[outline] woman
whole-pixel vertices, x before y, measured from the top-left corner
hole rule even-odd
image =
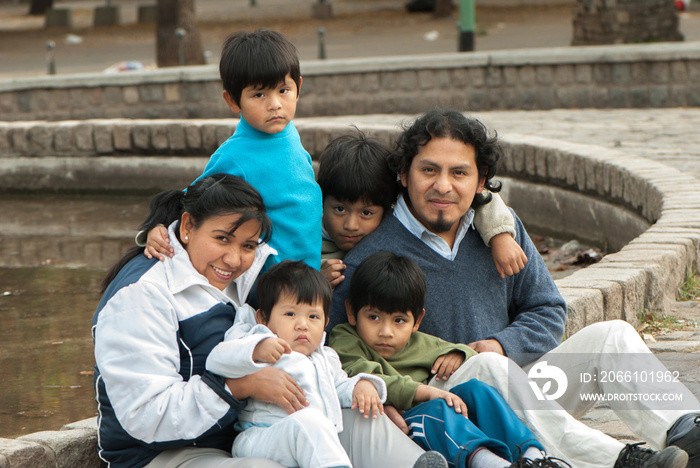
[[[151,202],[151,215],[141,228],[146,229],[175,220],[168,229],[174,256],[163,261],[147,259],[136,246],[105,277],[103,295],[93,319],[93,336],[95,344],[95,382],[99,429],[98,446],[100,457],[115,468],[252,467],[256,468],[281,467],[276,462],[258,459],[232,459],[230,453],[233,437],[233,423],[248,397],[277,404],[290,414],[308,405],[303,390],[285,372],[269,366],[241,379],[226,379],[205,371],[206,358],[215,345],[222,341],[267,257],[273,250],[263,242],[269,238],[271,227],[261,197],[248,183],[235,176],[218,174],[198,180],[186,192],[172,191],[161,193]],[[442,457],[436,465],[436,453],[424,453],[385,417],[373,421],[364,419],[357,411],[344,410],[341,442],[356,466],[413,466],[417,468],[447,466]]]
[[[252,281],[241,281],[256,276],[271,248],[261,242],[269,237],[272,228],[259,194],[241,178],[217,174],[199,181],[186,191],[164,192],[152,202],[152,215],[146,224],[178,218],[168,229],[175,255],[164,262],[145,259],[138,248],[132,249],[105,279],[105,291],[93,320],[96,364],[95,379],[99,416],[99,456],[115,467],[164,466],[173,459],[189,460],[195,466],[233,466],[280,467],[275,463],[263,460],[231,459],[229,450],[233,439],[232,425],[247,396],[274,402],[291,412],[302,408],[305,402],[301,388],[283,372],[258,372],[243,379],[229,380],[204,372],[206,356],[233,322],[237,305],[244,301]]]

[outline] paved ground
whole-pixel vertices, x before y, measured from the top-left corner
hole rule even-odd
[[[455,17],[436,19],[427,13],[408,14],[403,7],[405,0],[334,0],[335,19],[326,21],[310,20],[311,5],[317,0],[256,0],[257,7],[250,7],[250,0],[196,0],[196,6],[204,48],[209,54],[208,63],[217,63],[222,40],[233,30],[266,27],[281,31],[297,45],[302,60],[313,60],[318,58],[318,28],[325,28],[327,56],[332,58],[453,52],[457,50],[458,34]],[[137,5],[154,2],[143,0],[111,0],[111,4],[120,7],[123,25],[111,27],[92,27],[94,7],[106,3],[100,0],[55,0],[55,7],[73,9],[74,27],[70,30],[61,28],[43,29],[44,17],[29,17],[27,4],[6,4],[0,0],[0,78],[44,75],[47,71],[45,46],[48,40],[56,43],[55,54],[58,74],[99,72],[119,61],[135,60],[151,67],[155,60],[155,31],[153,25],[135,24]],[[570,5],[529,7],[478,8],[476,14],[476,51],[503,49],[560,46],[568,46],[572,38],[571,0],[541,0],[554,2],[559,1]],[[700,11],[691,11],[680,15],[680,29],[687,40],[700,40]]]
[[[307,18],[313,0],[257,0],[258,7],[251,8],[245,0],[196,0],[205,48],[211,52],[210,62],[215,63],[218,56],[218,45],[227,33],[235,29],[265,26],[282,31],[298,46],[302,60],[313,60],[318,56],[317,31],[320,26],[326,29],[328,56],[334,58],[357,56],[448,52],[456,49],[457,34],[454,19],[435,19],[426,14],[408,15],[402,9],[403,1],[337,0],[336,19],[326,22],[312,21]],[[524,112],[486,112],[477,115],[502,134],[523,133],[615,148],[665,163],[700,179],[700,108],[686,109],[628,110],[563,110]],[[43,19],[25,17],[26,6],[0,5],[0,79],[45,74],[44,47],[47,40],[55,40],[58,73],[97,72],[121,60],[138,60],[149,66],[153,62],[154,32],[151,26],[129,24],[120,27],[90,28],[91,10],[98,3],[85,0],[72,2],[57,0],[57,6],[68,6],[76,10],[74,30],[43,30]],[[570,7],[544,8],[531,7],[523,9],[478,10],[477,15],[477,50],[568,45],[571,39]],[[650,345],[670,367],[679,371],[696,395],[700,395],[700,372],[697,364],[700,357],[700,304],[680,304],[674,313],[685,330],[672,333],[655,333],[659,343]],[[620,439],[635,439],[606,408],[589,412],[585,421]],[[700,11],[681,14],[681,29],[687,40],[700,40]],[[137,4],[132,0],[113,0],[112,4],[123,5],[122,15],[125,22],[133,24]],[[338,117],[359,124],[376,120],[399,120],[398,116]]]

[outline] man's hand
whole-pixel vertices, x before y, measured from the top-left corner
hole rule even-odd
[[[387,417],[404,433],[408,435],[409,433],[409,429],[407,425],[400,412],[393,406],[384,406],[384,410]]]
[[[490,243],[492,250],[492,255],[494,263],[498,272],[502,278],[516,274],[523,269],[528,260],[526,255],[520,246],[509,233],[502,233],[492,237]]]
[[[346,268],[346,266],[341,259],[329,259],[323,261],[321,267],[321,271],[324,276],[330,283],[332,288],[334,288],[341,283],[345,278],[343,272]]]
[[[147,240],[144,255],[150,259],[155,257],[162,261],[165,259],[165,255],[172,258],[174,254],[174,250],[169,242],[168,229],[161,225],[159,225],[147,232]]]
[[[250,398],[278,405],[289,414],[293,413],[309,405],[303,390],[290,375],[279,369],[272,367],[266,367],[245,377],[234,379],[226,379],[226,384],[235,398],[239,400]]]
[[[465,354],[461,351],[456,350],[440,356],[436,359],[430,373],[435,375],[436,380],[447,380],[461,365],[465,359]]]
[[[374,384],[367,380],[361,380],[357,382],[353,391],[353,399],[352,410],[359,408],[359,412],[363,414],[365,419],[369,418],[371,413],[373,419],[377,418],[379,414],[384,414],[384,409]]]
[[[269,337],[258,343],[254,349],[252,357],[254,362],[274,364],[278,361],[283,354],[289,354],[292,350],[291,346],[287,342],[287,341],[281,338],[276,338]]]
[[[468,346],[475,350],[477,353],[488,352],[494,352],[505,356],[505,352],[502,346],[497,340],[493,339],[486,340],[482,340],[473,342],[468,344]]]

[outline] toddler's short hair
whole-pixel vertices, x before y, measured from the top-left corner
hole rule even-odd
[[[317,178],[324,200],[327,196],[331,196],[340,201],[346,201],[352,203],[361,200],[381,206],[386,213],[390,210],[398,194],[397,174],[388,166],[388,158],[391,152],[390,148],[378,140],[367,136],[357,128],[355,133],[341,136],[331,141],[321,154],[319,158],[319,166]]]
[[[272,309],[284,293],[297,297],[297,303],[312,304],[317,301],[322,302],[326,324],[329,317],[328,312],[331,304],[332,290],[329,281],[318,271],[301,261],[286,260],[274,265],[259,277],[257,287],[258,306],[265,322],[269,321]]]
[[[223,43],[219,69],[224,88],[229,94],[236,104],[240,106],[241,91],[248,86],[274,87],[283,81],[288,73],[296,84],[299,93],[301,73],[296,47],[280,33],[265,29],[260,29],[253,32],[239,31],[229,35]]]
[[[402,257],[390,252],[381,251],[371,255],[361,262],[354,273],[351,279],[348,301],[350,307],[355,314],[366,305],[387,313],[398,312],[410,312],[417,322],[423,309],[427,286],[421,269],[415,261],[407,257]]]

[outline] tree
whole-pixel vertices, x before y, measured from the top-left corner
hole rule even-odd
[[[435,0],[434,5],[433,13],[434,17],[439,18],[448,17],[451,15],[453,8],[452,0]]]
[[[44,15],[47,11],[53,7],[53,0],[32,0],[30,6],[29,15]]]
[[[158,13],[156,33],[157,63],[158,67],[179,66],[182,59],[184,65],[199,65],[206,64],[200,34],[197,27],[194,0],[157,0]]]

